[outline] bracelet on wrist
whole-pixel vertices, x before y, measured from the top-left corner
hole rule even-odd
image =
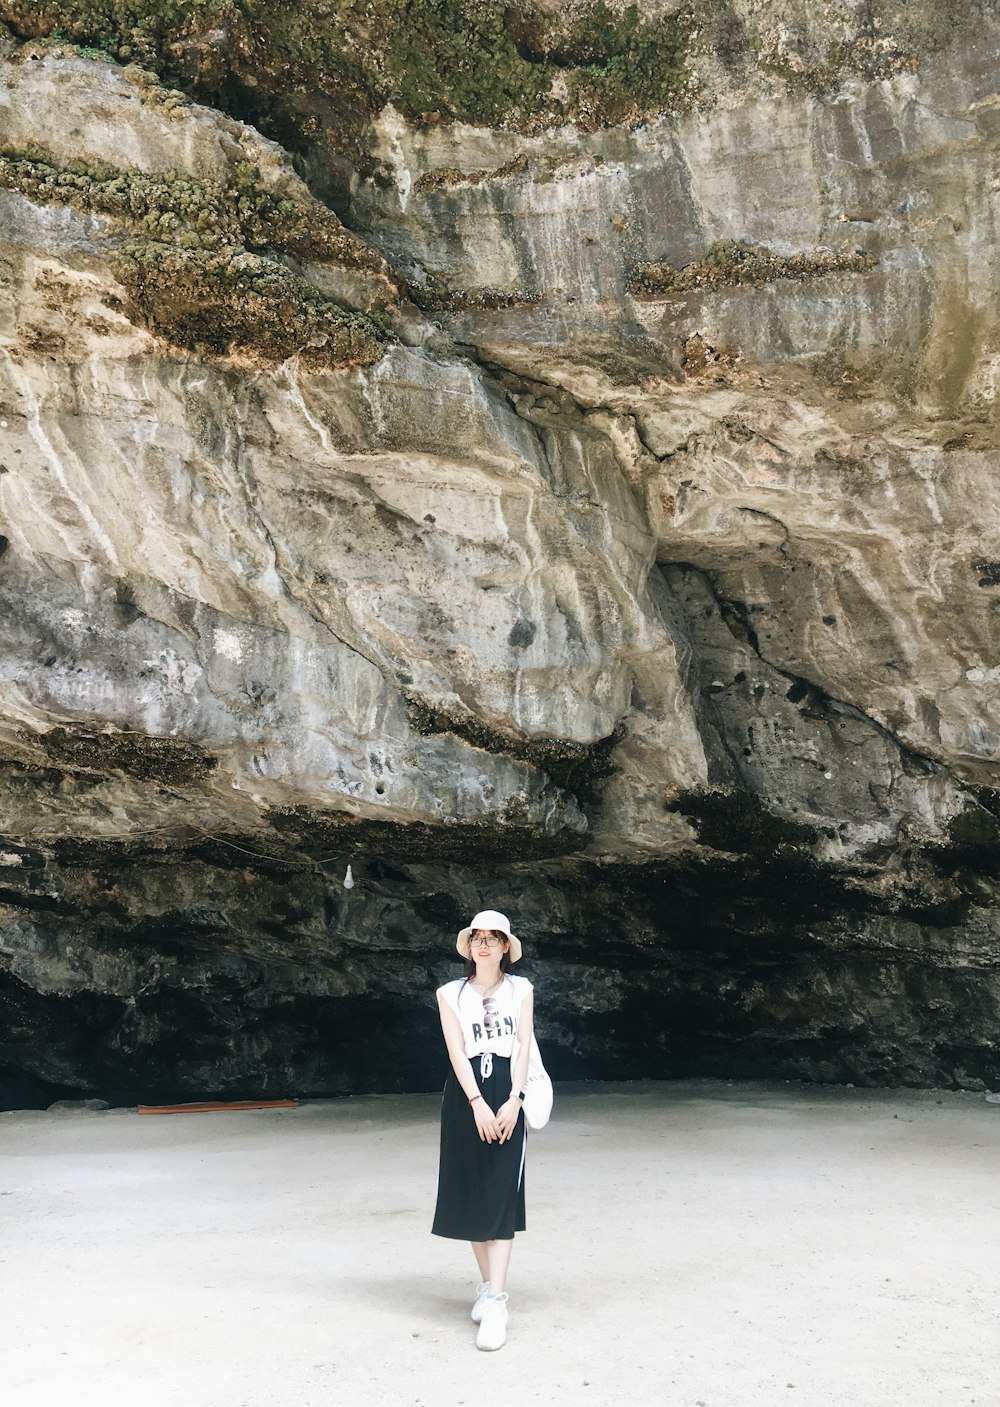
[[[473,1103],[484,1098],[480,1093],[475,1096],[471,1097],[468,1101],[470,1105],[475,1104]]]

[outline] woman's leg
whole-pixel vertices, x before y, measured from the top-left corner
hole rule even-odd
[[[486,1243],[488,1262],[488,1273],[483,1276],[490,1281],[491,1292],[494,1296],[505,1292],[506,1277],[513,1245],[513,1239],[506,1240],[494,1240]]]
[[[492,1243],[472,1241],[471,1244],[476,1260],[479,1269],[481,1281],[486,1282],[490,1280],[490,1274],[488,1254],[488,1246]]]

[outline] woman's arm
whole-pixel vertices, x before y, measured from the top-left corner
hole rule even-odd
[[[522,1107],[517,1095],[526,1088],[533,1026],[533,991],[529,990],[523,999],[518,1019],[517,1034],[518,1052],[511,1071],[512,1083],[511,1096],[497,1112],[496,1118],[500,1129],[500,1142],[506,1141],[512,1134]]]
[[[480,1138],[490,1143],[501,1134],[495,1115],[480,1092],[469,1059],[465,1054],[464,1039],[459,1019],[439,994],[438,1001],[441,1024],[451,1064],[458,1082],[470,1103]]]

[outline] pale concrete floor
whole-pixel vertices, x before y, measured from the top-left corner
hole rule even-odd
[[[622,1407],[995,1407],[1000,1400],[1000,1110],[976,1095],[693,1081],[563,1088],[549,1129],[530,1138],[527,1173],[529,1231],[514,1244],[508,1346],[494,1354],[477,1353],[467,1312],[476,1276],[469,1249],[428,1235],[436,1177],[437,1095],[313,1102],[296,1110],[143,1118],[129,1111],[0,1114],[0,1388],[6,1407],[376,1407],[543,1403]]]

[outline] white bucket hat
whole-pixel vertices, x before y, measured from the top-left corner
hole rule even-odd
[[[509,956],[511,963],[517,962],[523,954],[520,940],[511,933],[509,919],[499,911],[487,910],[476,914],[469,926],[460,931],[457,938],[456,949],[461,956],[471,960],[470,938],[473,930],[494,930],[503,933],[509,940]]]

